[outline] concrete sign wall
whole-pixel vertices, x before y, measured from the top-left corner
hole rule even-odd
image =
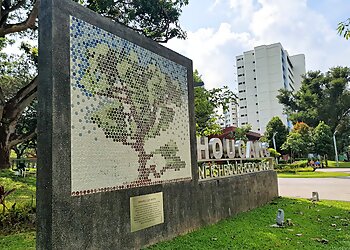
[[[37,249],[135,249],[168,239],[243,211],[254,208],[267,202],[277,195],[277,180],[275,172],[268,170],[214,180],[200,181],[196,156],[196,147],[192,76],[192,61],[144,37],[69,0],[41,0],[39,42],[39,85],[38,90],[39,108],[38,133],[37,217]]]

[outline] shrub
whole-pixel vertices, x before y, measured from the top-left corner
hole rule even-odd
[[[5,234],[5,235],[13,233],[21,232],[34,229],[35,228],[36,214],[35,215],[36,209],[37,208],[28,206],[20,208],[16,208],[14,203],[11,209],[9,209],[4,213],[0,214],[0,230],[1,234]]]

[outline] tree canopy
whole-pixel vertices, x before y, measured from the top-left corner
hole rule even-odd
[[[234,136],[235,140],[242,140],[246,142],[248,141],[247,133],[252,129],[252,126],[250,124],[246,124],[241,127],[237,127],[235,131],[235,135]]]
[[[194,88],[195,104],[196,132],[198,136],[205,136],[219,134],[223,131],[217,122],[219,116],[216,109],[221,108],[226,111],[230,102],[236,102],[237,96],[226,86],[225,86],[221,88],[215,88],[208,90],[203,87],[198,87]],[[194,82],[203,82],[201,76],[198,72],[198,70],[194,70],[193,77]]]
[[[293,123],[300,122],[304,122],[312,127],[316,127],[320,121],[324,121],[331,129],[333,132],[339,126],[345,122],[350,113],[350,92],[349,88],[350,70],[348,67],[335,67],[324,73],[319,72],[321,71],[309,71],[303,78],[300,90],[295,93],[282,89],[277,97],[280,103],[284,105],[284,109],[289,118]]]
[[[314,128],[312,139],[313,139],[314,149],[315,153],[322,155],[333,154],[332,137],[332,135],[331,128],[322,121]]]
[[[302,135],[296,132],[290,132],[287,137],[285,142],[282,144],[281,149],[287,151],[287,152],[290,151],[291,153],[291,157],[294,158],[294,156],[300,156],[306,151],[307,147],[302,137]]]
[[[269,147],[273,148],[273,142],[272,137],[273,139],[273,134],[277,132],[276,136],[275,134],[276,150],[281,153],[281,147],[283,143],[284,143],[286,139],[288,134],[288,130],[281,120],[278,116],[274,116],[268,123],[266,127],[266,131],[264,134],[264,136],[269,144]]]

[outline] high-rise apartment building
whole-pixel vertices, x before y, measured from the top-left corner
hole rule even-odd
[[[224,127],[229,127],[231,126],[238,127],[238,104],[234,102],[230,102],[228,106],[228,109],[223,113]]]
[[[236,57],[236,61],[238,82],[238,87],[239,107],[238,114],[239,126],[251,123],[253,132],[265,133],[266,126],[272,117],[279,116],[285,125],[291,127],[286,115],[283,114],[283,106],[277,101],[278,90],[283,88],[289,90],[296,91],[300,88],[302,76],[306,72],[305,67],[305,56],[302,54],[290,56],[280,43],[259,46]]]

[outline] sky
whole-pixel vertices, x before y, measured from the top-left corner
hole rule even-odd
[[[235,64],[235,57],[245,51],[252,50],[255,46],[264,45],[280,42],[289,55],[305,54],[306,62],[306,70],[320,70],[325,73],[329,68],[336,66],[350,66],[350,40],[346,40],[337,34],[336,28],[338,23],[350,17],[350,0],[189,0],[189,5],[184,7],[180,20],[180,25],[187,33],[187,40],[171,39],[165,46],[193,60],[193,67],[199,71],[205,84],[206,88],[221,87],[227,85],[233,90],[237,89],[237,79]]]

